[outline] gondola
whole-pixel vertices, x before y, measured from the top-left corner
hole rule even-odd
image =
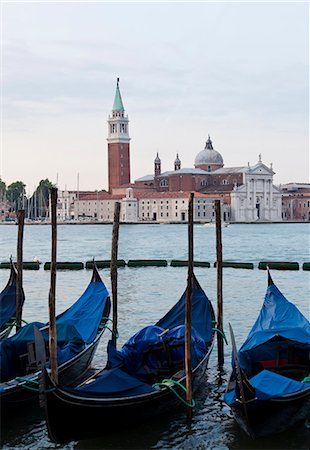
[[[58,374],[60,382],[72,384],[86,372],[91,363],[100,338],[104,332],[110,311],[110,298],[107,290],[94,264],[92,276],[90,282],[85,291],[71,307],[56,317],[57,345]],[[21,402],[38,398],[38,381],[41,370],[40,362],[41,356],[37,355],[34,343],[37,328],[41,330],[43,336],[40,353],[45,352],[48,366],[48,324],[33,322],[22,327],[15,335],[0,342],[0,399],[2,408],[15,408]]]
[[[247,434],[254,439],[279,433],[306,419],[310,412],[310,363],[309,359],[310,351],[310,323],[301,313],[296,306],[288,301],[275,285],[268,271],[268,286],[264,302],[259,315],[248,336],[238,353],[236,347],[233,331],[230,325],[233,350],[232,370],[227,388],[224,397],[225,402],[229,405],[236,421]]]
[[[108,355],[106,367],[73,389],[60,383],[56,384],[52,381],[49,371],[43,371],[44,383],[43,401],[49,435],[54,442],[61,443],[104,435],[115,428],[122,429],[147,420],[171,410],[185,400],[184,339],[184,329],[186,294],[186,290],[180,299],[168,313],[154,325],[144,327],[133,336],[117,351],[111,340],[108,345]],[[194,276],[192,295],[192,343],[191,347],[192,361],[193,385],[194,390],[200,385],[204,377],[213,345],[215,331],[214,324],[214,313],[212,305]]]
[[[8,337],[15,323],[16,315],[16,277],[17,273],[13,262],[10,259],[10,274],[8,282],[3,290],[0,294],[0,339],[4,339]],[[23,305],[25,298],[23,290],[22,291],[22,296],[21,300]]]

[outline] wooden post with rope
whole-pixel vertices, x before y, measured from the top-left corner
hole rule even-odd
[[[188,421],[192,421],[192,402],[193,398],[192,389],[192,373],[191,350],[191,333],[192,311],[192,300],[193,278],[193,205],[194,193],[191,193],[190,195],[188,207],[188,271],[186,295],[185,322],[185,361],[186,383],[186,397],[188,405],[187,412],[187,417]]]
[[[18,228],[17,249],[17,262],[16,267],[17,271],[16,280],[16,332],[21,328],[22,314],[23,292],[23,242],[24,224],[25,214],[25,210],[18,210],[17,215]]]
[[[120,202],[115,202],[114,209],[114,217],[112,235],[111,263],[110,267],[110,271],[112,294],[112,307],[113,317],[112,338],[112,342],[116,348],[117,332],[117,317],[118,313],[117,306],[117,269],[118,247],[119,229],[120,213],[120,209],[121,205]]]
[[[57,233],[57,216],[56,212],[57,208],[57,188],[53,187],[50,189],[51,211],[52,241],[51,257],[50,276],[49,305],[49,347],[50,359],[51,377],[56,384],[58,383],[57,347],[56,317],[55,307],[56,289],[56,267]]]
[[[221,331],[217,333],[218,360],[218,364],[221,368],[224,363],[224,348],[223,335],[220,333],[223,333],[223,302],[222,261],[222,238],[221,215],[221,205],[220,200],[215,200],[214,203],[215,207],[216,225],[216,258],[217,280],[217,328]]]

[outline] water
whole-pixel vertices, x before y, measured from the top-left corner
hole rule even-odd
[[[37,449],[52,448],[79,449],[144,449],[148,448],[201,449],[309,449],[310,435],[310,421],[277,436],[253,441],[246,436],[235,423],[229,409],[223,402],[223,395],[230,370],[231,345],[225,346],[225,360],[224,371],[220,374],[217,368],[216,346],[210,359],[206,382],[195,398],[197,404],[191,429],[187,428],[185,413],[182,409],[167,416],[119,433],[109,433],[103,438],[71,443],[66,446],[56,446],[49,440],[42,411],[22,409],[14,418],[2,417],[1,443],[3,449]],[[266,260],[303,262],[310,260],[309,248],[310,224],[252,224],[248,225],[231,225],[223,230],[223,259],[254,263],[255,270],[223,268],[224,328],[228,335],[228,321],[233,325],[238,347],[242,344],[260,309],[267,285],[267,272],[257,268],[259,261]],[[168,267],[120,268],[118,272],[119,324],[119,346],[141,327],[155,322],[175,303],[185,289],[187,268]],[[119,259],[187,259],[187,225],[121,225],[119,240]],[[58,227],[58,241],[57,256],[59,261],[87,261],[94,257],[98,259],[110,259],[112,225],[63,225]],[[50,274],[41,267],[39,271],[24,271],[24,287],[26,298],[23,314],[25,321],[48,321],[48,297]],[[198,225],[194,225],[195,259],[211,262],[211,268],[195,268],[195,274],[216,309],[216,270],[212,267],[215,260],[215,229]],[[272,276],[278,287],[288,299],[294,302],[308,318],[310,310],[309,300],[310,272],[300,271],[273,271]],[[91,270],[57,272],[57,313],[63,312],[84,291],[91,277]],[[30,261],[37,257],[43,262],[50,260],[50,249],[51,232],[50,226],[28,226],[24,230],[24,261]],[[7,261],[10,255],[16,256],[17,227],[13,225],[0,226],[0,261]],[[102,340],[94,359],[94,366],[103,367],[105,363],[105,348],[109,337],[107,333]],[[99,272],[110,291],[109,269],[104,269]],[[9,274],[8,270],[0,270],[0,290],[5,284]]]

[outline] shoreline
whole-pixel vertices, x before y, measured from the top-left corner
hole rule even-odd
[[[274,221],[266,222],[225,222],[225,224],[229,225],[245,225],[243,224],[252,225],[263,225],[270,224],[268,225],[277,224],[310,224],[310,221]],[[187,222],[179,223],[181,222],[153,222],[142,221],[138,222],[120,222],[120,225],[187,225]],[[57,225],[113,225],[113,222],[106,222],[96,221],[98,222],[90,221],[75,221],[77,222],[69,221],[62,221],[57,223]],[[24,226],[31,225],[51,225],[51,222],[25,222]],[[17,225],[17,222],[13,221],[7,222],[0,222],[0,226],[3,225]],[[197,222],[197,221],[193,223],[196,225],[208,225],[213,222]]]

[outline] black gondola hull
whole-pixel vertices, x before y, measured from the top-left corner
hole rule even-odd
[[[38,406],[39,405],[38,400],[39,398],[38,391],[33,390],[39,380],[41,372],[40,371],[30,376],[31,382],[23,384],[22,381],[14,380],[7,383],[3,383],[5,386],[0,395],[2,413],[6,409],[16,408],[20,403],[33,402]],[[91,363],[98,345],[102,332],[97,337],[93,343],[88,346],[81,352],[69,361],[58,367],[59,382],[62,384],[72,385],[84,375]]]
[[[114,429],[123,429],[133,424],[145,422],[164,413],[184,406],[170,390],[166,388],[153,393],[126,398],[112,399],[107,399],[81,397],[59,388],[52,385],[49,375],[45,373],[46,386],[45,403],[46,420],[50,438],[56,443],[66,443],[71,441],[102,436]],[[201,384],[205,381],[208,362],[212,347],[211,345],[204,359],[193,371],[193,389],[197,390]],[[175,385],[174,389],[184,398],[184,392]],[[180,382],[185,383],[185,379],[181,378]]]
[[[281,398],[264,401],[259,401],[255,400],[251,402],[247,403],[247,407],[248,421],[244,414],[244,409],[241,403],[234,403],[231,408],[236,421],[243,430],[253,439],[264,437],[282,432],[305,420],[310,415],[310,388],[289,398]]]

